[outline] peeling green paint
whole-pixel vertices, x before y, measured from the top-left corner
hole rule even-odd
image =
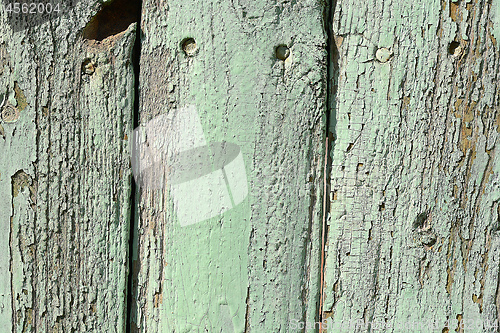
[[[465,327],[466,332],[494,332],[486,325],[498,319],[499,300],[498,291],[499,262],[498,205],[495,198],[500,195],[498,177],[500,170],[495,153],[498,111],[495,105],[499,95],[496,77],[500,61],[497,49],[487,28],[498,9],[484,1],[474,2],[467,1],[447,2],[430,0],[418,5],[393,1],[358,2],[346,0],[337,2],[332,28],[333,35],[342,37],[342,44],[338,48],[338,70],[334,75],[338,85],[334,100],[336,141],[332,152],[331,201],[325,281],[325,303],[323,309],[328,315],[328,332],[367,332],[366,322],[383,324],[373,331],[396,332],[401,331],[422,332],[454,330],[459,323],[478,322],[481,328]],[[385,63],[371,61],[371,52],[381,47],[392,49],[395,55]],[[427,217],[423,223],[413,225],[424,213]],[[347,326],[358,321],[364,324],[358,327]]]
[[[287,331],[292,318],[314,320],[318,315],[320,235],[324,156],[326,83],[326,37],[323,30],[323,3],[315,1],[287,2],[258,1],[239,3],[228,1],[209,1],[202,4],[194,1],[172,1],[164,9],[148,2],[144,4],[142,29],[144,33],[142,48],[140,86],[141,93],[140,122],[144,124],[162,114],[175,114],[174,110],[191,104],[196,107],[206,142],[228,141],[239,146],[244,160],[249,194],[242,203],[221,215],[183,228],[179,226],[171,193],[143,188],[139,192],[137,275],[136,310],[132,321],[138,331],[172,332],[177,331],[243,332],[246,327],[257,332]],[[188,38],[192,38],[198,49],[192,54],[186,54],[181,45]],[[277,58],[276,48],[286,44],[289,53],[285,60]],[[191,202],[193,209],[205,203]]]
[[[124,332],[126,324],[126,294],[128,235],[128,225],[130,217],[130,174],[128,144],[122,137],[132,131],[134,83],[131,55],[135,37],[135,24],[121,34],[98,45],[83,41],[80,34],[92,11],[81,13],[42,24],[37,28],[14,32],[6,22],[5,12],[1,10],[0,17],[0,99],[6,94],[6,103],[21,112],[16,122],[1,121],[0,157],[0,253],[0,328],[4,332],[67,331],[77,329],[83,331]],[[103,75],[90,78],[81,72],[82,62],[89,57],[99,59],[98,68]],[[90,1],[81,1],[82,8],[93,8],[97,3]]]
[[[490,11],[492,18],[492,23],[493,25],[491,33],[495,37],[496,41],[500,39],[500,3],[497,2],[499,1],[492,1],[491,6],[491,11]],[[499,46],[497,43],[496,47],[498,48]]]

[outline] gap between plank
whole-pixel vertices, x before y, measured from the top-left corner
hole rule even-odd
[[[137,272],[134,269],[134,254],[136,246],[135,241],[137,230],[136,220],[137,210],[137,197],[138,189],[136,185],[134,177],[131,177],[130,213],[129,226],[128,270],[127,283],[126,302],[127,306],[126,311],[126,333],[132,333],[132,320],[134,319],[133,306],[135,293],[134,286],[134,276]],[[137,5],[139,8],[137,15],[136,32],[135,43],[132,58],[134,73],[134,97],[133,120],[133,129],[137,128],[139,124],[139,108],[140,104],[139,87],[140,62],[141,48],[141,25],[142,1],[139,0]]]

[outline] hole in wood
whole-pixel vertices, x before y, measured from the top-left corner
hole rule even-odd
[[[82,64],[82,73],[84,73],[88,75],[92,75],[94,73],[95,69],[95,64],[90,60],[92,59],[85,59],[83,63]]]
[[[91,20],[83,30],[83,35],[84,39],[101,41],[109,37],[117,34],[126,30],[129,26],[131,24],[138,21],[140,14],[140,1],[134,0],[115,0],[104,4],[101,9]]]
[[[413,228],[416,229],[422,229],[424,228],[424,224],[428,217],[427,211],[422,213],[418,214],[413,224]]]
[[[451,55],[456,56],[460,55],[461,51],[461,47],[459,42],[454,41],[450,43],[448,47],[448,53]]]

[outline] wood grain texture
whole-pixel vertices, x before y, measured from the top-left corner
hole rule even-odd
[[[166,178],[164,188],[141,187],[138,192],[136,251],[134,255],[134,285],[133,332],[269,332],[288,331],[291,320],[315,320],[318,312],[320,235],[323,181],[326,93],[326,37],[323,27],[324,3],[317,1],[185,1],[144,1],[141,26],[143,34],[140,71],[140,124],[145,126],[161,115],[175,115],[180,108],[191,106],[195,108],[207,142],[228,141],[239,146],[244,160],[246,178],[237,178],[249,187],[246,199],[221,215],[182,227]],[[206,190],[201,184],[192,187],[193,198],[186,198],[184,203],[196,211],[206,204],[195,200],[198,191]],[[181,47],[182,41],[193,37],[198,48],[193,55],[187,56]],[[275,49],[280,43],[288,46],[291,54],[284,61],[276,58]],[[191,133],[187,132],[177,140],[185,140]],[[164,131],[163,135],[173,135],[171,131]],[[223,196],[216,191],[213,196]]]
[[[128,236],[130,208],[130,162],[127,137],[132,131],[134,84],[131,56],[135,35],[135,25],[99,44],[81,39],[82,29],[98,9],[98,2],[80,1],[69,14],[41,24],[32,24],[31,28],[13,32],[2,8],[0,15],[0,99],[5,95],[9,104],[20,111],[16,122],[1,121],[0,150],[0,252],[0,327],[2,332],[123,332],[126,324],[126,291]]]
[[[499,215],[500,154],[497,154],[499,126],[499,45],[494,33],[498,19],[489,1],[442,1],[428,0],[417,3],[398,1],[365,1],[338,0],[331,25],[337,49],[332,65],[335,70],[332,77],[336,92],[331,105],[333,111],[330,127],[335,139],[332,155],[331,188],[331,216],[329,224],[326,270],[324,314],[328,317],[328,332],[398,332],[463,331],[461,324],[467,332],[496,332],[495,322],[500,312],[499,278],[500,252]],[[387,62],[377,60],[377,51],[383,48],[394,54]]]

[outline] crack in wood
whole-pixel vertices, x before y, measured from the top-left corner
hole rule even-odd
[[[326,109],[326,130],[325,143],[324,170],[323,179],[324,183],[323,192],[323,210],[322,215],[321,238],[320,279],[320,295],[318,312],[319,332],[323,332],[323,320],[331,316],[331,312],[329,313],[323,312],[323,306],[325,299],[325,288],[326,250],[328,233],[327,230],[327,219],[329,215],[330,202],[329,190],[330,176],[332,161],[330,154],[335,139],[334,135],[335,131],[335,123],[330,124],[331,117],[335,120],[335,96],[337,92],[338,58],[338,46],[342,41],[335,38],[333,31],[333,16],[336,5],[336,0],[330,0],[325,7],[324,18],[324,22],[327,40],[327,76]]]

